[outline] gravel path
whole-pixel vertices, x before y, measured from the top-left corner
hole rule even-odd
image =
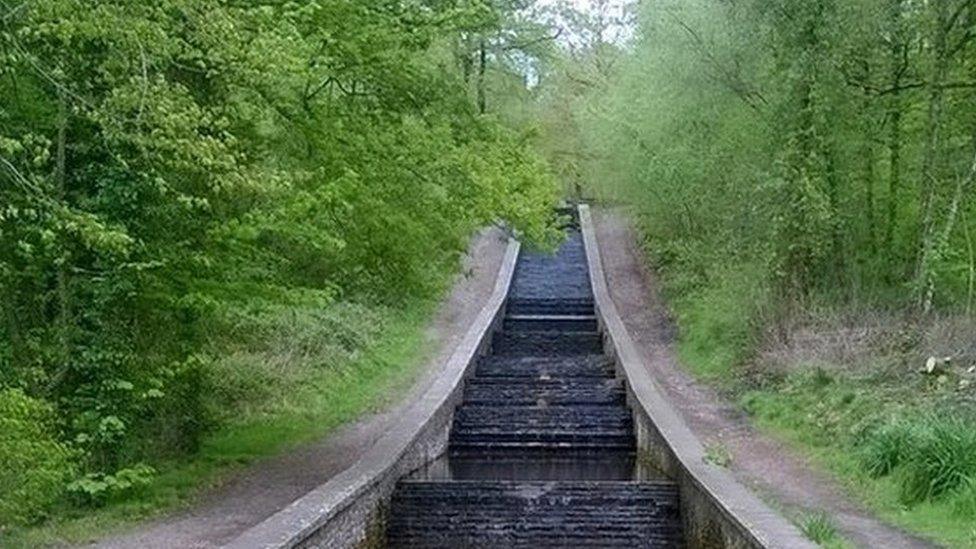
[[[493,228],[472,239],[462,272],[450,294],[442,304],[427,331],[428,356],[414,385],[388,409],[365,417],[336,431],[322,440],[259,463],[235,475],[220,487],[202,497],[199,504],[188,510],[144,524],[131,532],[104,540],[93,546],[101,548],[171,549],[176,548],[201,549],[218,547],[274,513],[350,466],[394,424],[400,412],[426,390],[490,295],[507,245],[507,237]]]
[[[595,227],[612,299],[651,371],[695,433],[705,443],[722,443],[733,456],[731,469],[739,480],[779,507],[790,511],[807,510],[827,510],[835,519],[842,534],[860,547],[909,548],[933,546],[929,543],[875,519],[869,511],[849,498],[837,482],[784,444],[756,431],[742,412],[706,385],[698,382],[680,366],[675,353],[676,328],[670,318],[667,306],[659,292],[655,276],[646,268],[636,235],[623,212],[597,209],[595,213]]]

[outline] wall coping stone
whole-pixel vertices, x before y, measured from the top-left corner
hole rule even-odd
[[[728,470],[707,462],[704,447],[673,406],[665,392],[651,375],[617,311],[608,289],[590,211],[588,205],[579,205],[579,215],[597,313],[636,404],[642,408],[663,438],[679,469],[677,481],[684,492],[686,486],[693,486],[703,493],[714,511],[722,517],[726,525],[736,530],[746,544],[755,547],[793,549],[817,548],[815,544],[803,536],[797,528],[736,480]]]
[[[331,522],[362,498],[369,496],[412,450],[423,443],[421,439],[429,424],[442,416],[441,412],[455,405],[455,398],[471,368],[484,348],[505,305],[520,248],[519,242],[510,237],[492,293],[431,386],[371,448],[353,465],[225,545],[226,549],[288,549],[299,546],[318,532],[329,527]]]

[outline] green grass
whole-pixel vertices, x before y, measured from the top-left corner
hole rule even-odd
[[[764,291],[754,285],[756,275],[749,265],[717,267],[708,277],[716,283],[710,286],[699,285],[684,289],[677,285],[668,288],[668,294],[674,304],[680,330],[679,358],[699,378],[714,382],[725,383],[734,380],[735,366],[744,360],[755,338],[753,319],[764,300]]]
[[[65,507],[52,511],[53,518],[36,527],[16,529],[0,534],[0,545],[7,547],[36,547],[83,543],[124,530],[139,521],[189,505],[210,488],[217,486],[230,474],[249,464],[326,435],[338,427],[388,403],[414,380],[425,352],[422,343],[425,328],[435,304],[424,302],[400,310],[386,309],[381,331],[361,344],[362,348],[337,361],[326,355],[336,351],[328,344],[317,353],[298,354],[284,361],[289,367],[300,368],[300,373],[291,372],[289,381],[265,396],[263,405],[252,407],[241,404],[239,419],[230,421],[206,438],[199,452],[189,459],[168,462],[158,466],[160,472],[149,487],[97,509]],[[231,359],[225,367],[252,368],[263,361]],[[290,328],[280,335],[285,338],[298,335],[290,332],[307,328],[300,322],[289,322]],[[255,354],[264,358],[280,349],[258,349]],[[283,345],[282,341],[272,340],[272,345]]]
[[[665,289],[679,323],[678,355],[682,363],[697,377],[737,399],[761,430],[787,442],[822,469],[831,472],[854,499],[862,502],[884,520],[951,547],[976,547],[976,431],[971,420],[949,419],[950,412],[964,412],[964,407],[950,403],[946,393],[901,365],[893,372],[884,368],[881,361],[851,369],[835,365],[791,364],[792,374],[764,372],[760,363],[744,369],[743,365],[756,362],[750,356],[763,322],[763,304],[768,299],[745,267],[724,266],[706,276],[688,278],[689,274],[663,269]],[[829,548],[847,546],[836,534],[836,526],[824,516],[810,514],[797,523],[814,540]]]
[[[704,461],[707,463],[723,468],[727,468],[733,463],[733,457],[727,447],[721,443],[713,443],[706,446],[705,450]]]
[[[966,505],[970,496],[965,487],[953,489],[953,496],[942,494],[922,499],[905,497],[905,485],[920,473],[906,469],[906,463],[892,465],[881,475],[878,454],[898,445],[879,442],[867,434],[870,425],[883,416],[904,413],[903,403],[915,401],[897,390],[890,394],[876,384],[854,378],[833,379],[821,372],[794,375],[783,384],[750,391],[742,399],[743,406],[762,430],[776,436],[811,458],[815,464],[833,473],[845,487],[849,495],[865,503],[883,519],[951,547],[976,547],[976,526]],[[942,458],[949,468],[953,467],[952,453]],[[919,416],[919,423],[937,421],[928,416]],[[909,453],[924,453],[924,448],[916,447]],[[947,420],[946,425],[954,424],[954,420]],[[898,462],[891,458],[888,464]]]
[[[827,513],[821,511],[804,515],[799,521],[798,526],[803,534],[810,540],[822,547],[833,549],[844,549],[851,546],[842,539],[833,520]]]

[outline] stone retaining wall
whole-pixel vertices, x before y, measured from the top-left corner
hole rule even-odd
[[[758,548],[811,549],[817,546],[805,538],[796,527],[770,508],[736,480],[726,469],[707,463],[703,446],[670,403],[666,395],[651,376],[618,313],[608,290],[589,209],[585,204],[578,209],[598,317],[605,344],[605,351],[613,359],[619,374],[627,386],[628,400],[634,415],[638,449],[642,456],[671,477],[679,485],[682,516],[688,549],[705,548]]]
[[[227,549],[267,549],[377,547],[383,545],[385,528],[384,513],[387,504],[399,479],[437,459],[446,449],[455,407],[461,402],[465,379],[473,370],[478,358],[488,350],[492,335],[504,317],[505,305],[519,250],[518,242],[510,240],[491,296],[431,387],[375,445],[357,463],[226,545]]]

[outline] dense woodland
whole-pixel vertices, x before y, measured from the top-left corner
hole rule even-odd
[[[515,25],[517,5],[446,0],[412,1],[238,2],[183,0],[148,2],[49,0],[22,2],[0,0],[0,441],[0,526],[38,521],[55,504],[97,506],[152,482],[160,461],[192,455],[207,436],[302,383],[295,363],[322,376],[356,376],[339,368],[382,337],[387,318],[439,294],[475,228],[499,221],[539,244],[553,240],[548,222],[559,191],[545,165],[526,145],[525,136],[484,114],[485,40],[502,36],[513,53],[534,40],[533,25]],[[313,358],[274,362],[275,344],[279,353]]]
[[[829,294],[837,300],[875,300],[930,311],[936,306],[966,310],[972,307],[975,257],[971,247],[976,169],[976,7],[971,0],[940,1],[876,0],[855,2],[778,0],[773,2],[643,1],[639,29],[630,56],[618,50],[595,52],[566,79],[577,86],[576,126],[592,159],[581,178],[600,188],[612,188],[620,199],[639,201],[650,214],[662,256],[694,264],[702,277],[749,265],[769,274],[771,288],[786,301],[801,304],[812,294]]]
[[[976,545],[971,519],[976,513],[976,327],[972,316],[976,290],[976,6],[973,0],[650,0],[628,3],[633,32],[613,36],[622,19],[612,2],[600,0],[575,34],[578,38],[543,72],[536,102],[544,152],[571,192],[624,205],[636,214],[650,261],[658,270],[679,324],[681,357],[688,368],[720,384],[760,421],[820,457],[854,485],[856,493],[888,518],[954,546]]]
[[[561,197],[624,205],[632,215],[680,326],[680,357],[697,375],[720,384],[758,420],[827,459],[885,517],[949,543],[976,542],[966,519],[976,513],[976,389],[973,311],[976,281],[976,0],[597,0],[578,2],[511,0],[333,0],[302,2],[0,0],[0,432],[0,527],[38,523],[51,514],[85,511],[135,497],[169,469],[249,430],[269,439],[274,422],[322,423],[311,408],[336,408],[329,421],[350,420],[366,406],[320,396],[380,382],[402,359],[369,359],[371,351],[415,330],[452,275],[469,236],[479,227],[501,222],[539,246],[554,242],[550,209]],[[791,349],[826,332],[843,352],[769,366],[768,349]],[[917,371],[929,355],[953,357],[928,374]]]

